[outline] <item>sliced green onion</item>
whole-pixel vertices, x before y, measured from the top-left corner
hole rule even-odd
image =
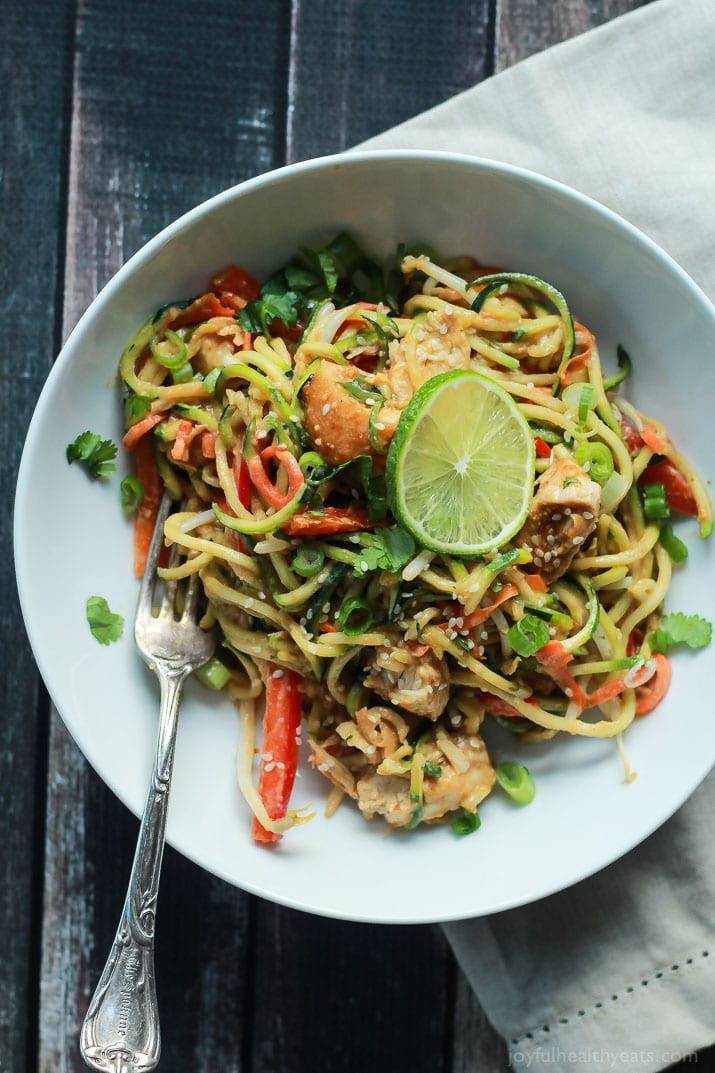
[[[596,401],[596,395],[593,387],[587,383],[575,383],[567,386],[562,392],[561,397],[568,411],[572,412],[577,414],[579,427],[584,428],[589,413]]]
[[[194,672],[196,678],[205,686],[213,690],[218,691],[223,689],[231,677],[231,673],[224,663],[222,663],[217,657],[212,657],[209,661],[200,668]]]
[[[134,476],[125,476],[120,483],[121,503],[125,515],[129,516],[136,512],[142,501],[144,496],[144,490],[139,480]]]
[[[172,370],[179,368],[187,362],[187,347],[183,339],[174,331],[167,328],[164,333],[164,340],[150,341],[150,349],[154,359],[165,368]],[[172,349],[166,350],[166,344],[171,344]]]
[[[433,778],[440,778],[442,775],[442,769],[440,765],[427,759],[424,766],[424,774]]]
[[[549,628],[543,620],[527,613],[521,620],[514,622],[507,632],[507,638],[511,646],[517,654],[525,658],[531,656],[546,645],[550,639]]]
[[[211,393],[215,392],[217,382],[222,372],[222,367],[219,366],[213,369],[204,377],[203,383],[207,392]]]
[[[508,761],[497,765],[495,772],[498,783],[512,799],[516,803],[520,805],[527,805],[532,801],[535,795],[535,788],[533,780],[527,768],[518,762]]]
[[[474,832],[481,826],[481,821],[477,811],[471,812],[464,808],[460,808],[455,814],[450,823],[452,829],[456,835],[462,837]]]
[[[346,700],[346,707],[350,717],[354,719],[357,711],[364,707],[368,696],[368,691],[364,686],[362,681],[356,681],[351,686],[348,692]]]
[[[368,423],[368,434],[371,447],[378,454],[386,454],[387,448],[383,446],[383,442],[380,436],[380,430],[376,426],[377,419],[380,412],[386,401],[382,395],[377,402],[371,408]]]
[[[190,361],[186,361],[185,363],[172,371],[172,382],[175,384],[185,383],[190,381],[194,378],[195,373]]]
[[[373,621],[372,611],[367,601],[359,597],[348,597],[343,602],[337,614],[337,623],[341,630],[348,636],[357,636],[367,632]]]
[[[614,464],[613,457],[608,447],[601,443],[584,443],[579,446],[574,453],[574,458],[577,463],[586,470],[591,478],[601,485],[605,485],[614,471]]]
[[[687,547],[675,534],[671,524],[666,524],[661,527],[659,536],[659,540],[674,563],[682,563],[688,556],[688,551]]]
[[[505,567],[519,560],[520,554],[519,549],[512,549],[486,565],[487,572],[496,573]]]
[[[571,616],[557,609],[546,606],[538,606],[533,604],[525,603],[526,610],[539,617],[546,619],[555,626],[560,627],[566,630],[570,630],[573,626],[573,620]]]
[[[318,574],[324,565],[325,557],[324,552],[318,547],[308,543],[299,545],[291,562],[291,568],[299,575],[306,578],[310,578]]]
[[[632,362],[630,357],[620,343],[617,347],[617,358],[619,369],[617,373],[603,381],[603,387],[606,392],[621,383],[630,373],[632,369]]]
[[[668,504],[664,485],[661,483],[651,483],[642,486],[643,502],[643,510],[645,515],[649,520],[667,518],[670,514],[670,509]]]

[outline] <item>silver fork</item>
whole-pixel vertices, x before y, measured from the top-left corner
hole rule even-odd
[[[155,916],[176,737],[178,709],[185,677],[208,661],[215,649],[215,636],[198,626],[199,575],[190,575],[181,616],[175,617],[177,581],[167,583],[158,615],[154,614],[153,602],[158,560],[163,540],[163,529],[172,501],[166,493],[160,505],[139,597],[135,626],[135,642],[144,660],[159,678],[161,689],[160,718],[154,765],[125,901],[113,946],[82,1026],[80,1050],[86,1063],[96,1070],[130,1073],[155,1069],[160,1057],[160,1034],[154,971]]]

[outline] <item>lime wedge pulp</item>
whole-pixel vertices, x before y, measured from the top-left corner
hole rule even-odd
[[[426,549],[454,556],[471,556],[498,549],[521,528],[533,496],[535,457],[533,436],[527,422],[510,396],[496,383],[473,371],[452,371],[435,376],[420,387],[402,413],[387,455],[386,477],[391,509],[403,527]]]

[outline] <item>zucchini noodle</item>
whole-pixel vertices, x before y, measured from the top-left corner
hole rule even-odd
[[[560,291],[534,276],[488,268],[465,256],[439,264],[424,251],[407,252],[384,270],[343,234],[320,251],[303,250],[261,287],[242,270],[228,265],[198,299],[165,307],[141,326],[120,357],[120,374],[127,388],[125,446],[150,445],[158,477],[182,505],[165,523],[165,538],[175,557],[159,574],[171,583],[198,573],[208,605],[204,621],[220,630],[218,683],[237,706],[241,733],[237,764],[240,789],[267,841],[311,817],[288,807],[291,777],[279,806],[266,790],[271,771],[295,768],[301,728],[280,744],[280,755],[255,749],[257,704],[275,681],[302,709],[307,723],[309,760],[331,784],[326,813],[332,814],[343,797],[352,798],[367,820],[376,815],[405,830],[474,812],[496,783],[486,743],[497,721],[521,753],[558,735],[614,739],[632,780],[622,733],[659,700],[659,656],[651,657],[650,636],[659,626],[674,567],[661,527],[668,512],[668,474],[681,483],[672,507],[697,517],[702,537],[712,531],[712,510],[705,484],[659,421],[642,413],[620,394],[628,369],[605,379],[596,340],[589,329],[574,320]],[[396,524],[384,459],[406,406],[426,380],[453,369],[475,370],[506,391],[533,433],[536,475],[528,512],[510,542],[471,558],[436,553]]]

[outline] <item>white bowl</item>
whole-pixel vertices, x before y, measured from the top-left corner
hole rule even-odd
[[[131,572],[131,528],[119,510],[118,483],[127,463],[108,481],[94,482],[65,460],[65,445],[86,427],[119,441],[122,421],[116,363],[125,341],[152,310],[170,300],[198,293],[214,270],[233,260],[260,278],[283,263],[297,245],[348,230],[376,256],[388,255],[400,241],[425,240],[443,256],[471,252],[481,261],[534,273],[559,286],[577,317],[595,331],[606,362],[621,342],[633,356],[635,371],[627,393],[643,410],[657,414],[706,478],[713,475],[711,406],[715,393],[715,311],[701,292],[672,260],[636,229],[593,201],[546,178],[493,162],[449,154],[397,152],[351,154],[294,165],[244,183],[205,202],[159,234],[131,259],[97,297],[68,340],[45,385],[29,430],[19,474],[15,523],[15,555],[21,602],[31,643],[50,694],[74,738],[102,778],[136,814],[143,807],[156,730],[157,685],[133,650],[132,625],[137,588]],[[182,712],[168,830],[169,842],[200,865],[245,889],[295,908],[356,920],[409,923],[470,917],[527,903],[580,880],[625,853],[666,820],[687,798],[715,761],[711,706],[713,653],[677,654],[671,690],[659,709],[629,729],[625,739],[638,779],[627,786],[614,742],[560,738],[528,751],[498,742],[499,756],[525,757],[536,779],[537,797],[522,810],[496,792],[483,804],[481,830],[461,840],[445,826],[385,838],[381,822],[366,823],[349,803],[328,821],[321,816],[327,784],[303,762],[292,800],[316,803],[320,817],[286,836],[276,851],[251,844],[248,814],[235,782],[238,724],[230,702],[189,684]],[[715,583],[711,549],[697,539],[695,522],[682,526],[691,550],[686,568],[675,572],[668,608],[706,614]],[[85,600],[97,593],[127,620],[123,639],[101,648],[87,630]]]

